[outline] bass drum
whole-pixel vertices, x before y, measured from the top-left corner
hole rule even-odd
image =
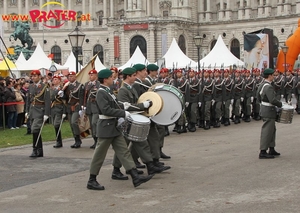
[[[161,111],[156,115],[150,118],[152,121],[160,125],[170,125],[174,123],[178,120],[181,115],[184,108],[184,99],[183,95],[180,90],[179,90],[175,87],[174,86],[160,83],[158,83],[149,88],[149,91],[153,91],[159,94],[163,100],[163,105]]]

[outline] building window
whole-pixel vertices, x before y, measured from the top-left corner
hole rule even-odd
[[[163,17],[168,17],[169,11],[163,11]]]
[[[56,45],[52,47],[51,50],[51,54],[53,54],[53,56],[54,54],[53,61],[59,64],[61,64],[61,48],[57,45]]]
[[[185,39],[183,35],[180,35],[178,42],[178,45],[184,54],[186,54],[186,44]]]
[[[39,0],[33,0],[32,3],[33,1],[33,5],[38,5],[39,4]]]
[[[139,36],[135,36],[131,39],[130,44],[130,57],[131,57],[136,49],[136,48],[138,45],[140,49],[144,56],[147,58],[147,43],[144,37],[137,35]]]
[[[37,22],[33,22],[32,24],[33,28],[38,28],[38,23]]]
[[[93,55],[96,55],[98,52],[98,57],[103,64],[104,64],[104,59],[103,54],[104,56],[103,51],[103,47],[99,44],[98,44],[94,46],[93,51]]]
[[[277,58],[279,51],[279,41],[277,37],[275,36],[273,36],[273,57],[276,58]]]
[[[211,43],[210,50],[212,50],[215,45],[217,41],[215,38]]]
[[[239,59],[240,59],[240,43],[237,39],[233,39],[231,42],[231,45],[230,50],[233,55]]]
[[[55,20],[55,26],[59,26],[61,23],[61,21],[59,20]]]
[[[99,16],[98,19],[98,25],[101,26],[103,25],[103,16]]]

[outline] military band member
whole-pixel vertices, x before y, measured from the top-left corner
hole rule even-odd
[[[147,67],[147,70],[148,74],[145,79],[145,84],[150,87],[154,85],[156,82],[159,67],[157,65],[153,64],[149,64]],[[171,157],[163,153],[162,149],[164,145],[165,130],[165,126],[160,125],[156,124],[156,127],[159,134],[160,148],[160,157],[164,159],[168,159]]]
[[[196,130],[196,126],[198,114],[198,107],[201,106],[201,103],[199,99],[201,88],[200,80],[196,77],[196,71],[192,69],[189,69],[188,73],[189,77],[188,78],[190,90],[189,107],[187,108],[188,120],[188,130],[191,132],[195,132]]]
[[[230,119],[229,121],[230,115],[230,105],[234,106],[233,105],[233,100],[234,102],[233,96],[233,92],[234,82],[232,78],[231,78],[229,74],[229,70],[227,69],[225,70],[224,71],[224,75],[223,92],[223,97],[224,115],[224,126],[226,126],[230,125]]]
[[[64,92],[62,89],[61,77],[57,75],[54,75],[52,79],[52,85],[50,93],[51,95],[51,114],[53,125],[55,129],[56,137],[56,144],[52,147],[56,148],[59,148],[63,146],[60,128],[63,120],[66,116],[66,102],[64,94]]]
[[[264,83],[259,86],[257,93],[257,97],[261,105],[261,109],[260,113],[262,117],[263,121],[263,125],[261,130],[260,145],[260,150],[259,159],[270,159],[281,154],[274,150],[275,146],[276,130],[275,121],[277,113],[276,112],[276,107],[282,107],[282,103],[276,98],[274,89],[271,83],[275,77],[273,76],[274,70],[269,68],[266,68],[263,73],[265,79]],[[267,149],[269,151],[267,154]]]
[[[84,87],[81,83],[76,80],[76,74],[74,71],[70,71],[68,77],[69,82],[64,85],[66,89],[67,106],[68,117],[70,124],[71,129],[75,140],[75,143],[70,147],[73,148],[80,148],[82,143],[80,136],[80,131],[78,123],[79,115],[80,117],[79,112],[81,112],[81,113],[85,110],[83,106],[84,94]]]
[[[245,70],[245,85],[243,107],[244,118],[243,118],[245,122],[250,122],[251,120],[250,115],[251,117],[251,104],[253,103],[255,92],[255,80],[250,74],[250,70]]]
[[[258,87],[264,82],[264,78],[261,75],[260,69],[256,68],[253,72],[254,72],[255,78],[255,91],[257,91]],[[256,120],[261,120],[261,118],[259,114],[260,110],[260,102],[259,104],[255,96],[254,98],[253,105],[253,119]]]
[[[291,70],[287,70],[286,75],[284,79],[284,96],[285,100],[287,103],[291,103],[291,100],[294,95],[293,94],[293,90],[295,86],[295,75],[294,77],[291,73]]]
[[[212,110],[213,116],[215,120],[214,121],[214,128],[219,128],[220,126],[220,119],[222,115],[222,111],[223,97],[223,85],[224,81],[221,77],[221,71],[218,69],[216,69],[215,72],[214,84],[213,95],[214,105],[213,103]]]
[[[128,103],[134,107],[129,107],[125,110],[136,111],[136,107],[140,108],[140,110],[144,110],[151,107],[151,101],[145,101],[142,103],[137,104],[138,98],[137,92],[135,90],[131,85],[135,82],[136,74],[136,69],[128,67],[130,68],[126,68],[122,71],[124,76],[123,84],[118,93],[117,99],[126,105]],[[148,142],[147,141],[140,141],[138,142],[132,141],[131,149],[134,149],[138,155],[146,165],[147,167],[148,174],[153,174],[162,172],[165,169],[162,167],[156,167],[153,162],[152,156]],[[120,169],[122,165],[116,155],[114,155],[113,165],[114,169],[112,175],[112,179],[121,180],[127,180],[128,178],[127,176],[123,175]],[[130,140],[126,139],[127,144],[129,146]]]
[[[235,75],[234,78],[235,80],[233,92],[234,103],[232,111],[234,118],[234,122],[235,124],[239,124],[240,123],[241,105],[242,101],[243,103],[244,95],[244,80],[241,76],[241,72],[240,70],[236,70],[234,74]]]
[[[211,70],[205,70],[204,72],[204,76],[203,81],[202,90],[200,94],[200,99],[202,103],[201,111],[202,117],[205,121],[204,125],[204,129],[206,130],[210,129],[211,110],[211,105],[214,105],[215,100],[213,100],[214,80],[210,78]]]
[[[92,135],[94,142],[92,146],[89,147],[94,150],[97,143],[97,138],[96,134],[97,124],[99,118],[98,114],[99,115],[97,106],[96,101],[96,94],[100,86],[100,82],[98,80],[98,75],[97,77],[98,72],[94,69],[93,69],[89,71],[89,80],[91,81],[86,82],[84,86],[84,97],[83,106],[86,107],[86,115],[88,115],[91,129]]]
[[[30,157],[43,157],[43,149],[42,138],[39,134],[43,125],[50,116],[50,106],[51,106],[49,86],[48,84],[41,81],[41,74],[39,70],[34,70],[31,72],[31,76],[33,83],[29,86],[26,113],[28,114],[25,116],[31,119],[30,124],[31,122],[31,130],[33,137],[33,151]]]
[[[113,83],[112,75],[112,71],[108,69],[104,69],[98,72],[98,79],[101,84],[96,96],[97,105],[99,109],[99,115],[100,119],[98,121],[97,128],[97,132],[98,142],[94,152],[90,167],[90,176],[87,185],[87,189],[98,190],[104,190],[105,188],[97,182],[96,178],[99,173],[104,161],[108,150],[111,144],[118,158],[127,171],[131,176],[134,187],[136,187],[143,183],[149,181],[154,175],[144,176],[140,176],[137,172],[136,166],[128,149],[125,141],[121,133],[117,128],[117,123],[119,117],[125,118],[130,116],[129,112],[124,110],[124,105],[118,103],[110,88]]]

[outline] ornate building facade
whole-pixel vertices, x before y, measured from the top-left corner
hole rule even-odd
[[[300,1],[296,0],[169,0],[61,0],[48,2],[58,2],[59,4],[49,4],[41,8],[47,1],[43,0],[0,0],[0,13],[6,15],[28,15],[30,10],[37,9],[51,10],[60,9],[77,11],[77,18],[88,13],[91,20],[82,20],[62,22],[58,20],[50,19],[43,24],[50,26],[62,26],[58,28],[45,27],[42,23],[31,23],[30,35],[34,38],[34,45],[40,44],[46,53],[53,53],[55,62],[64,64],[71,50],[71,46],[67,36],[77,25],[86,36],[82,48],[83,64],[89,61],[94,54],[100,51],[99,58],[106,67],[125,64],[133,53],[137,45],[150,62],[155,62],[165,54],[174,37],[184,53],[192,59],[197,60],[197,49],[193,40],[194,36],[201,35],[204,39],[200,51],[200,58],[204,57],[213,47],[219,34],[222,35],[224,42],[235,56],[243,60],[243,34],[258,31],[267,28],[273,30],[273,55],[277,55],[279,49],[298,26],[298,17],[300,13]],[[4,23],[5,32],[4,37],[6,46],[10,47],[18,44],[18,42],[8,40],[9,35],[14,31],[13,20],[9,20]]]

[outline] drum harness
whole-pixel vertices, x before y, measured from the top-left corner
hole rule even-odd
[[[266,106],[274,106],[274,105],[268,102],[261,101],[261,105]],[[263,86],[259,94],[260,94],[261,97],[263,92],[263,91],[266,85],[270,85],[270,83],[266,82]]]

